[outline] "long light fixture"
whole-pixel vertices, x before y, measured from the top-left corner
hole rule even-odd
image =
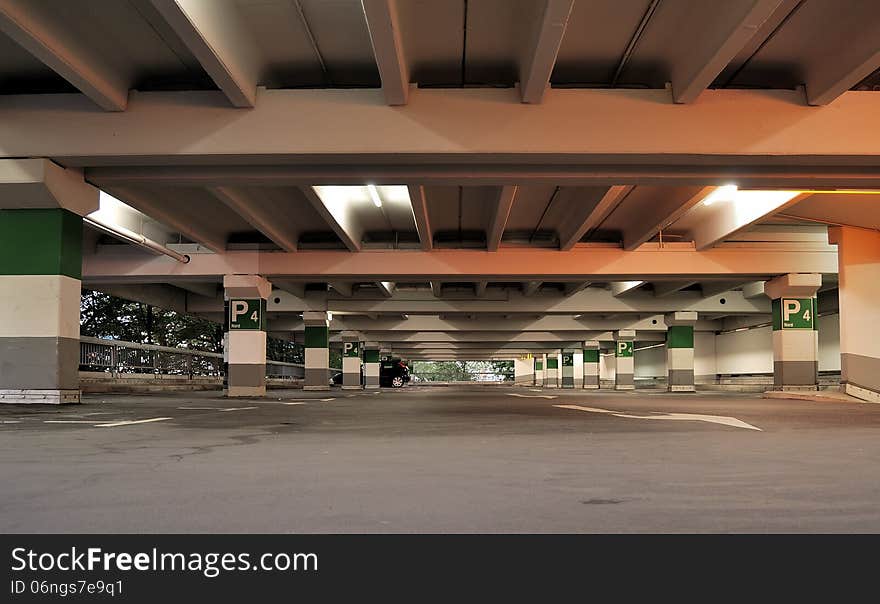
[[[377,190],[376,186],[372,184],[368,184],[367,189],[371,199],[372,199],[374,205],[378,208],[382,208],[382,201]]]
[[[732,201],[735,197],[738,191],[738,185],[725,185],[716,188],[702,201],[703,205],[708,206],[712,205],[714,203],[722,201]]]

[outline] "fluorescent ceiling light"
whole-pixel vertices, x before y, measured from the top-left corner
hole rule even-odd
[[[332,312],[328,312],[327,315],[328,321],[332,321],[333,319],[333,314]]]
[[[367,184],[367,189],[371,199],[372,199],[374,205],[378,208],[382,208],[382,202],[377,189],[375,185],[371,184]]]
[[[734,200],[738,191],[737,185],[724,185],[717,188],[702,201],[703,205],[709,206],[717,202]]]

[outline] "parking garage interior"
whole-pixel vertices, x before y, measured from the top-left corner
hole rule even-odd
[[[723,5],[682,0],[261,1],[135,0],[120,3],[4,0],[0,4],[0,423],[3,478],[17,487],[2,494],[4,530],[175,531],[504,532],[876,530],[876,440],[880,394],[880,145],[880,10],[858,0],[730,0]],[[206,355],[80,338],[80,298],[84,288],[206,319],[223,328],[223,352]],[[508,361],[514,373],[498,382],[380,385],[380,364],[387,358],[418,361]],[[130,371],[116,358],[126,347],[186,358],[186,372]],[[267,357],[267,338],[291,341],[303,349],[303,363],[281,363]],[[205,511],[217,484],[233,476],[240,486],[219,492],[224,505]],[[260,513],[236,517],[234,508],[256,491]],[[88,518],[79,511],[92,497],[107,513]],[[274,506],[283,498],[303,512],[296,518]],[[185,512],[174,519],[161,515],[170,505]],[[330,350],[341,352],[341,365],[331,367]],[[192,489],[171,492],[179,478]]]

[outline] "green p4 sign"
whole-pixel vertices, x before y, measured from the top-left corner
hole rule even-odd
[[[343,356],[351,358],[352,357],[359,357],[359,342],[343,342]]]
[[[263,329],[264,307],[265,301],[261,299],[235,299],[229,301],[229,308],[228,325],[230,331],[247,330],[259,331]]]
[[[565,367],[569,366],[573,366],[573,354],[568,353],[564,353],[562,356],[562,365]]]
[[[616,357],[633,357],[634,352],[633,343],[632,341],[618,341],[616,344]]]
[[[773,316],[774,330],[783,329],[803,329],[810,330],[814,329],[815,321],[815,306],[813,298],[783,298],[777,301],[774,300]]]

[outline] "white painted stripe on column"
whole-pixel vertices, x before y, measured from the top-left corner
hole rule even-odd
[[[378,363],[369,362],[364,364],[364,368],[365,376],[375,377],[379,377],[380,373],[380,364]]]
[[[123,421],[110,423],[98,424],[94,427],[114,427],[150,423],[171,420],[174,418],[168,417],[160,417],[156,418],[153,418],[141,420]]]
[[[228,344],[229,354],[228,362],[231,364],[264,364],[266,361],[266,350],[267,336],[265,331],[230,331]]]
[[[80,325],[81,281],[64,275],[0,275],[0,305],[3,315],[0,319],[0,337],[58,337],[78,339],[80,335]]]
[[[813,330],[778,330],[773,332],[773,361],[818,361],[818,347],[817,332]]]
[[[305,364],[306,368],[315,368],[320,369],[329,367],[329,349],[325,348],[305,348]]]
[[[694,349],[690,348],[667,348],[667,357],[668,369],[675,369],[686,370],[694,368]]]
[[[616,357],[616,373],[627,374],[634,374],[634,357]]]

